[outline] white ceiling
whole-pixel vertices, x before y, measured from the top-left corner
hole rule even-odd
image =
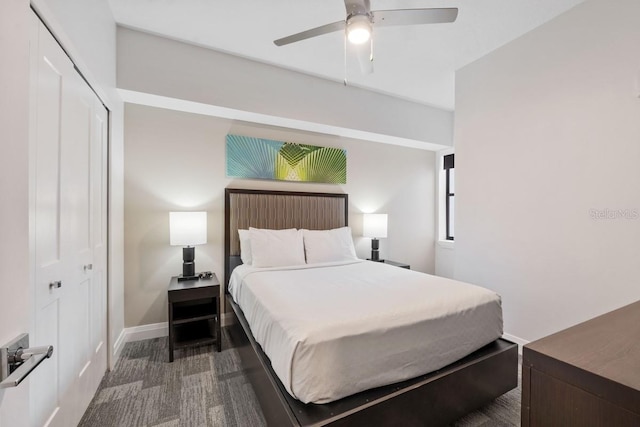
[[[457,22],[445,24],[387,27],[378,29],[374,34],[374,74],[362,75],[356,60],[348,58],[346,76],[349,84],[449,110],[454,110],[454,74],[456,70],[516,38],[580,3],[585,0],[371,0],[371,10],[403,9],[437,7],[459,7]],[[116,21],[121,25],[153,33],[340,82],[345,78],[343,32],[328,34],[282,47],[276,47],[272,40],[318,26],[345,19],[345,6],[341,0],[109,0]]]

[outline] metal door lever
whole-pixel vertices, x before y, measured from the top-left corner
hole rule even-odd
[[[50,289],[54,289],[61,288],[62,284],[62,282],[60,281],[53,281],[55,282],[50,282],[49,287]]]
[[[90,263],[91,264],[84,265],[83,268],[84,272],[88,271],[86,270],[91,270],[93,269],[93,265]]]
[[[52,356],[53,350],[53,346],[39,346],[41,347],[36,347],[24,349],[21,348],[13,352],[8,355],[8,359],[9,363],[17,368],[24,362],[31,358],[33,356],[41,354],[44,354],[46,359]]]
[[[53,352],[53,346],[44,346],[28,348],[28,334],[23,334],[10,343],[0,348],[0,371],[2,382],[0,382],[0,389],[18,386],[44,359],[52,357]]]

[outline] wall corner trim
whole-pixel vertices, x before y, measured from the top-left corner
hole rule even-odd
[[[126,334],[125,333],[125,329],[122,329],[118,337],[113,345],[112,352],[112,356],[110,360],[110,364],[109,368],[114,369],[116,363],[120,356],[124,346]]]

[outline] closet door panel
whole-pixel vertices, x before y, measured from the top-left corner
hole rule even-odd
[[[90,214],[91,228],[91,247],[93,252],[92,279],[89,298],[92,315],[90,319],[90,346],[95,364],[99,367],[107,365],[107,347],[106,342],[107,332],[106,313],[107,301],[107,250],[106,246],[107,224],[106,210],[107,206],[107,167],[108,145],[108,114],[106,108],[95,98],[94,111],[92,119],[92,139],[90,156],[91,162],[90,180],[91,184],[91,210]],[[104,372],[99,369],[94,369],[91,374],[92,376],[91,385],[97,388]]]
[[[62,345],[64,329],[60,322],[61,306],[71,282],[71,276],[65,260],[68,256],[65,234],[67,226],[65,218],[68,209],[65,196],[62,158],[65,150],[63,146],[67,131],[64,124],[65,109],[68,101],[73,95],[67,77],[74,72],[73,65],[48,32],[39,23],[36,40],[32,41],[32,55],[36,56],[32,62],[36,68],[33,73],[32,87],[35,112],[31,129],[34,134],[32,139],[34,159],[32,175],[35,181],[34,190],[34,230],[35,236],[34,261],[34,285],[35,299],[34,328],[31,345],[54,345],[53,357],[31,374],[32,425],[65,425],[65,417],[61,397],[68,385],[62,380],[67,364]]]
[[[33,345],[54,345],[53,359],[42,364],[31,376],[32,425],[68,426],[77,425],[96,390],[107,367],[106,312],[106,223],[106,172],[108,140],[108,113],[95,94],[78,73],[69,59],[45,27],[40,22],[32,60],[37,69],[32,75],[33,125],[34,134],[31,140],[35,159],[32,163],[34,180],[34,283],[35,295]]]

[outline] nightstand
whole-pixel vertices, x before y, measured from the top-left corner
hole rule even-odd
[[[220,284],[215,274],[211,278],[178,282],[178,276],[172,276],[168,291],[169,362],[173,362],[175,349],[178,348],[216,343],[217,351],[221,351],[220,299]]]
[[[395,266],[407,269],[410,269],[410,265],[408,264],[398,262],[385,259],[386,260],[381,260],[375,261],[373,262],[379,262]],[[372,261],[374,260],[369,259],[368,258],[367,260]]]

